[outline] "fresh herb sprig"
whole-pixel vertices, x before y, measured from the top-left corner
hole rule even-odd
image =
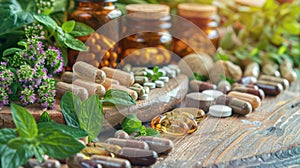
[[[229,78],[224,75],[220,75],[221,80],[225,80],[229,82],[231,85],[237,82],[235,81],[237,80],[235,80],[231,78]]]
[[[158,77],[162,77],[163,75],[163,74],[160,70],[159,72],[159,67],[157,66],[156,65],[153,69],[153,74],[152,74],[148,72],[146,76],[150,79],[150,81],[154,82],[160,78]]]
[[[44,160],[42,156],[44,154],[57,159],[63,159],[68,157],[81,151],[85,146],[82,144],[72,136],[61,131],[61,128],[57,129],[51,129],[46,127],[42,127],[36,123],[34,117],[27,111],[22,107],[12,103],[11,108],[13,120],[16,127],[16,129],[8,129],[8,128],[0,130],[0,167],[18,167],[26,163],[27,160],[34,156],[41,162]]]
[[[142,121],[137,118],[136,114],[129,114],[123,121],[121,127],[122,125],[122,130],[123,130],[129,134],[136,133],[138,134],[135,136],[152,136],[161,137],[160,133],[156,130],[152,128],[146,128],[143,124],[142,126]]]
[[[196,72],[194,72],[194,79],[200,81],[208,81],[208,77],[204,75],[202,75]]]

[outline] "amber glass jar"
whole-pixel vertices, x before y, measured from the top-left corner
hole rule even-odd
[[[84,61],[92,64],[97,67],[107,66],[116,67],[117,65],[116,60],[117,62],[117,52],[116,54],[117,47],[113,44],[115,44],[112,40],[100,34],[95,32],[92,36],[88,36],[78,37],[79,40],[86,42],[89,38],[88,51],[89,52],[83,53],[77,60],[78,52],[71,49],[68,54],[68,63],[67,70],[71,70],[74,63],[78,60]],[[123,13],[113,4],[118,0],[75,0],[75,8],[73,12],[69,14],[68,20],[73,20],[84,23],[90,26],[96,30],[105,24],[114,19],[120,17]],[[103,48],[111,47],[108,52],[104,53]],[[112,32],[117,34],[119,32]]]
[[[200,28],[206,35],[209,40],[211,41],[215,48],[219,47],[218,46],[219,40],[220,38],[218,30],[217,13],[217,8],[213,6],[209,5],[205,5],[190,3],[183,3],[178,5],[178,15],[190,21]],[[176,40],[174,48],[176,53],[181,56],[184,56],[193,52],[194,52],[192,49],[181,41],[180,40]],[[196,36],[198,35],[192,34],[194,35],[190,35],[190,39],[187,40],[190,41],[201,44],[206,39],[201,39],[201,37]],[[189,28],[181,28],[186,30]]]
[[[134,65],[147,66],[159,65],[168,64],[171,59],[171,55],[169,51],[172,45],[172,37],[168,30],[171,26],[171,17],[169,14],[170,7],[166,5],[156,4],[134,4],[130,5],[126,5],[126,9],[129,15],[126,17],[125,30],[126,37],[120,42],[122,46],[121,48],[122,54],[122,58],[124,62],[129,63]]]

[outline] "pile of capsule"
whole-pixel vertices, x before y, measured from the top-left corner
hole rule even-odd
[[[188,94],[185,101],[187,107],[196,107],[202,109],[207,113],[208,113],[212,116],[219,117],[228,117],[232,115],[232,113],[243,115],[246,115],[250,113],[260,106],[265,96],[276,96],[280,94],[284,90],[289,88],[290,82],[286,79],[278,77],[260,74],[259,73],[259,65],[254,64],[250,64],[245,70],[242,78],[232,85],[226,80],[222,80],[216,85],[206,82],[194,80],[190,81],[190,89],[194,92]]]
[[[170,79],[175,78],[180,74],[180,70],[178,66],[172,64],[158,69],[158,72],[162,74],[157,80],[153,80],[147,75],[150,74],[151,76],[155,73],[153,70],[146,67],[133,67],[129,64],[128,64],[123,67],[123,71],[133,74],[135,83],[131,86],[128,88],[130,89],[137,92],[139,101],[140,100],[147,100],[149,97],[150,90],[157,88],[163,88],[165,85],[165,83],[169,82]]]
[[[115,133],[115,138],[110,138],[103,142],[88,143],[86,147],[79,153],[67,159],[67,165],[72,168],[97,168],[101,167],[106,168],[129,168],[132,166],[150,166],[154,164],[157,160],[159,155],[165,155],[169,154],[172,150],[174,146],[173,142],[171,140],[157,137],[143,136],[135,138],[130,137],[126,132],[120,130]]]

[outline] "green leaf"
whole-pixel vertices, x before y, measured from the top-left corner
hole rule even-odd
[[[122,125],[122,130],[123,130],[129,134],[131,134],[135,132],[140,132],[142,125],[142,121],[137,118],[136,114],[129,114],[123,121],[121,127]]]
[[[19,46],[23,46],[27,51],[27,43],[24,41],[20,41],[17,43]]]
[[[157,137],[161,137],[161,134],[156,130],[152,128],[146,128],[146,136],[152,136]]]
[[[4,57],[15,54],[17,52],[22,50],[19,48],[8,48],[10,49],[6,49],[3,53],[3,57]]]
[[[207,81],[208,79],[208,77],[204,75],[199,74],[196,72],[194,72],[194,78],[199,81]]]
[[[225,50],[232,48],[233,45],[232,34],[233,36],[232,32],[228,32],[230,33],[226,33],[220,41],[220,47]]]
[[[116,105],[123,105],[128,106],[135,105],[136,103],[134,99],[133,99],[131,95],[130,95],[126,92],[121,90],[117,90],[111,89],[105,93],[103,97],[102,102],[106,103],[110,103]]]
[[[39,134],[44,134],[42,133],[51,132],[53,130],[55,130],[60,131],[73,137],[76,139],[82,138],[88,136],[87,132],[79,128],[77,128],[65,125],[52,122],[45,122],[43,123],[39,123],[38,126]]]
[[[77,116],[77,112],[75,111],[80,111],[80,107],[82,102],[81,101],[79,97],[75,95],[71,92],[66,92],[61,99],[60,103],[60,107],[62,111],[62,113],[67,124],[68,125],[70,126],[79,128],[79,121]]]
[[[156,66],[153,68],[153,72],[156,73],[158,72],[159,68],[160,67]]]
[[[26,163],[26,161],[32,157],[34,155],[30,146],[20,144],[21,148],[19,148],[19,150],[12,149],[10,148],[6,145],[0,145],[1,160],[0,161],[1,165],[0,166],[3,168],[16,168]]]
[[[53,121],[50,116],[45,110],[40,117],[39,122],[39,123],[48,122],[53,122]]]
[[[84,145],[77,140],[71,136],[63,133],[61,131],[53,130],[47,134],[39,137],[40,139],[40,146],[45,153],[46,154],[51,157],[59,159],[64,159],[73,155],[81,151],[84,147]]]
[[[43,156],[42,156],[44,152],[42,148],[38,146],[34,147],[32,148],[34,149],[32,149],[35,156],[38,160],[40,162],[44,162],[44,160]]]
[[[87,100],[82,103],[81,110],[77,112],[78,119],[80,124],[80,128],[81,128],[87,132],[89,137],[89,141],[91,141],[95,139],[99,134],[102,128],[103,114],[102,104],[100,102],[98,95],[91,95]]]
[[[1,129],[0,132],[0,145],[3,144],[7,144],[11,139],[16,138],[17,134],[15,130],[7,128],[3,128],[5,129]]]
[[[26,139],[21,137],[17,137],[17,138],[12,139],[7,143],[9,144],[7,144],[9,148],[17,150],[21,150],[22,149],[24,145],[30,145],[31,142],[30,141]]]
[[[64,23],[63,22],[62,28],[65,33],[69,33],[72,32],[75,26],[75,21],[73,20],[69,21],[68,21]]]
[[[146,131],[146,127],[144,126],[143,125],[140,129],[139,135],[142,136],[143,136],[147,135]]]
[[[87,25],[83,23],[77,22],[76,21],[74,28],[70,34],[75,37],[84,36],[86,36],[94,32],[94,29]]]
[[[56,30],[58,26],[57,24],[50,16],[46,15],[34,15],[34,18],[39,22],[45,26],[50,32],[52,32]]]
[[[219,60],[230,61],[230,56],[225,54],[217,53],[214,57],[215,60]]]
[[[292,35],[299,35],[300,33],[300,24],[296,21],[298,20],[295,20],[290,22],[284,23],[283,24],[283,29],[288,33]]]
[[[31,114],[22,107],[13,103],[11,103],[11,109],[14,123],[16,127],[18,133],[21,137],[30,138],[36,137],[38,133],[37,126],[35,120]]]
[[[75,38],[69,34],[66,33],[65,35],[64,44],[68,47],[75,50],[80,51],[87,51],[87,49],[84,43],[81,41]]]

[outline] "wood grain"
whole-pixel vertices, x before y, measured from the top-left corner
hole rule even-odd
[[[262,106],[247,116],[241,116],[235,115],[229,118],[216,118],[209,116],[199,125],[199,129],[194,134],[183,137],[173,137],[175,145],[174,151],[162,161],[157,163],[152,167],[277,167],[300,166],[300,81],[296,81],[289,90],[278,96],[273,98],[269,97],[263,101]]]

